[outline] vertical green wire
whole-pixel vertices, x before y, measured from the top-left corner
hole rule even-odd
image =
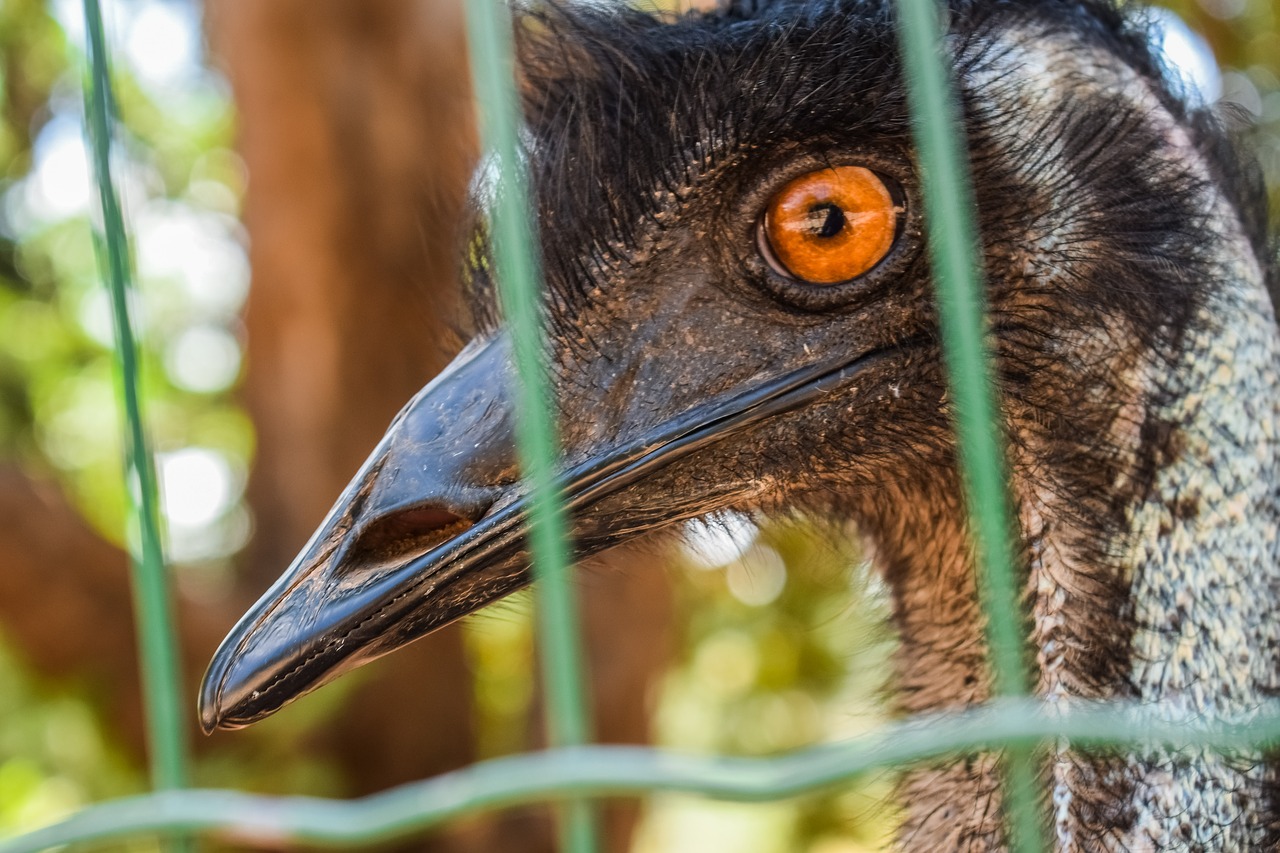
[[[906,62],[913,130],[924,173],[924,200],[929,222],[929,250],[936,284],[944,351],[953,398],[961,466],[980,568],[979,580],[996,695],[1017,696],[1028,694],[1028,684],[1022,616],[1010,545],[1013,528],[1007,494],[1003,444],[985,336],[986,325],[980,276],[975,261],[978,243],[973,220],[975,205],[964,156],[957,103],[943,60],[946,54],[936,0],[898,0],[900,45]],[[1036,799],[1036,772],[1030,750],[1010,748],[1006,753],[1005,788],[1011,847],[1020,853],[1044,849]]]
[[[91,75],[86,87],[86,114],[102,216],[99,255],[104,264],[113,318],[118,386],[125,420],[126,488],[131,517],[138,527],[129,533],[134,601],[138,629],[153,787],[161,790],[185,787],[187,756],[180,706],[181,682],[166,570],[161,546],[155,465],[143,424],[139,378],[138,347],[131,324],[128,293],[132,289],[129,254],[122,213],[111,170],[113,103],[101,11],[97,0],[84,0]]]
[[[540,311],[540,271],[533,241],[533,224],[518,136],[521,116],[515,89],[511,20],[503,0],[470,0],[465,4],[472,76],[479,108],[482,148],[496,159],[496,191],[490,216],[500,296],[513,339],[513,349],[520,380],[516,436],[522,467],[531,495],[529,546],[537,584],[536,605],[540,654],[547,687],[549,741],[556,746],[578,745],[589,741],[589,715],[585,693],[575,591],[569,581],[568,531],[555,481],[557,444]],[[598,847],[593,808],[585,801],[574,801],[566,805],[561,846],[574,853],[589,853]]]

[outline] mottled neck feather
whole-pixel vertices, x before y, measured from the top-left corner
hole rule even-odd
[[[1078,700],[1125,699],[1151,703],[1171,719],[1211,718],[1242,722],[1280,690],[1280,383],[1276,370],[1280,348],[1270,302],[1248,252],[1226,251],[1214,294],[1182,337],[1177,361],[1138,360],[1107,387],[1129,398],[1109,403],[1111,447],[1099,447],[1091,470],[1082,457],[1078,472],[1046,471],[1035,435],[1018,442],[1011,452],[1014,492],[1022,528],[1038,694],[1065,707]],[[1057,851],[1262,850],[1277,840],[1277,767],[1258,751],[1225,756],[1216,752],[1082,755],[1060,747],[1045,760],[1045,798]],[[896,617],[904,639],[899,664],[900,703],[906,712],[972,705],[990,696],[974,572],[956,485],[934,483],[932,495],[903,495],[894,505],[909,509],[878,525],[877,554],[895,591]],[[1004,847],[998,778],[992,758],[981,756],[912,772],[900,790],[907,816],[900,842],[904,850],[998,850]],[[1097,520],[1103,513],[1120,521],[1100,543]]]
[[[1109,496],[1123,512],[1124,526],[1102,552],[1084,544],[1085,531],[1051,527],[1043,519],[1071,517],[1053,498],[1024,486],[1022,509],[1032,559],[1030,580],[1041,693],[1068,705],[1075,698],[1129,698],[1156,705],[1171,719],[1217,718],[1243,722],[1280,687],[1280,494],[1278,346],[1272,309],[1247,248],[1226,242],[1212,295],[1184,335],[1174,363],[1143,362],[1131,368],[1132,409],[1117,411],[1115,438],[1129,440],[1131,469],[1118,471]],[[1061,751],[1051,766],[1056,837],[1062,850],[1262,850],[1274,816],[1275,768],[1256,754],[1227,757],[1211,753],[1131,755],[1105,762]],[[1107,630],[1096,615],[1098,606],[1122,628]],[[1112,607],[1095,599],[1120,592],[1123,597]]]
[[[1197,303],[1181,327],[1162,337],[1136,328],[1132,317],[1119,312],[1045,345],[1026,388],[1004,399],[1014,497],[1020,524],[1037,692],[1060,707],[1084,700],[1122,699],[1150,704],[1168,718],[1245,721],[1280,690],[1280,344],[1264,276],[1232,204],[1213,187],[1213,175],[1195,143],[1152,96],[1146,84],[1124,69],[1092,65],[1085,76],[1064,56],[1053,64],[1076,99],[1088,98],[1083,79],[1131,99],[1164,147],[1151,153],[1191,175],[1201,186],[1196,237],[1201,241]],[[1262,850],[1280,844],[1280,776],[1273,758],[1258,751],[1226,755],[1212,751],[1081,754],[1062,746],[1044,757],[1045,806],[1056,851]],[[881,562],[893,587],[904,646],[899,665],[903,709],[910,712],[978,703],[989,695],[982,629],[958,488],[952,477],[928,484],[870,522]],[[977,757],[912,772],[901,789],[907,816],[900,843],[905,850],[1003,850],[998,778],[991,757]],[[980,70],[993,78],[1053,51],[1028,36],[1026,52],[1009,49]],[[1049,292],[1074,271],[1064,264],[1028,262],[1028,291]],[[1056,86],[1054,72],[1046,65],[1043,90],[1025,95],[1037,99]]]

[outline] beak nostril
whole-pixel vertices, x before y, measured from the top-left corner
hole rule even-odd
[[[397,511],[374,520],[358,533],[345,558],[338,561],[344,574],[360,573],[401,564],[407,560],[423,555],[469,529],[474,522],[441,507],[425,506]]]
[[[460,516],[447,510],[435,507],[423,507],[400,511],[377,521],[369,531],[393,537],[420,532],[437,530],[449,527],[465,520]]]

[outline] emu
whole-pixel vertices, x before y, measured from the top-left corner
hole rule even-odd
[[[738,0],[712,12],[665,18],[601,4],[546,4],[518,26],[526,106],[526,153],[540,231],[552,368],[576,556],[584,557],[645,532],[718,511],[803,511],[851,521],[869,540],[891,591],[902,644],[895,684],[904,712],[962,708],[988,700],[991,690],[927,261],[920,184],[889,0]],[[1280,451],[1276,320],[1267,286],[1277,277],[1258,172],[1219,120],[1164,69],[1142,24],[1106,0],[949,0],[946,49],[961,95],[984,265],[1037,695],[1057,703],[1126,698],[1190,717],[1243,721],[1280,688]],[[295,563],[233,630],[211,664],[200,698],[204,728],[245,726],[346,671],[527,584],[523,500],[511,442],[513,366],[490,274],[482,168],[464,235],[463,277],[479,331],[455,361],[407,405]],[[1276,762],[1264,753],[1082,754],[1060,746],[1041,765],[1050,831],[1058,851],[1270,849],[1280,837]],[[978,757],[911,771],[902,784],[904,849],[990,851],[1006,845],[994,759]]]

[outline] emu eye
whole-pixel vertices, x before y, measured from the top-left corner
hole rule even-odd
[[[839,166],[812,171],[793,179],[774,195],[768,203],[759,229],[761,254],[779,273],[806,283],[823,285],[841,283],[858,277],[870,270],[888,254],[894,243],[903,210],[882,178],[870,169],[854,166]]]

